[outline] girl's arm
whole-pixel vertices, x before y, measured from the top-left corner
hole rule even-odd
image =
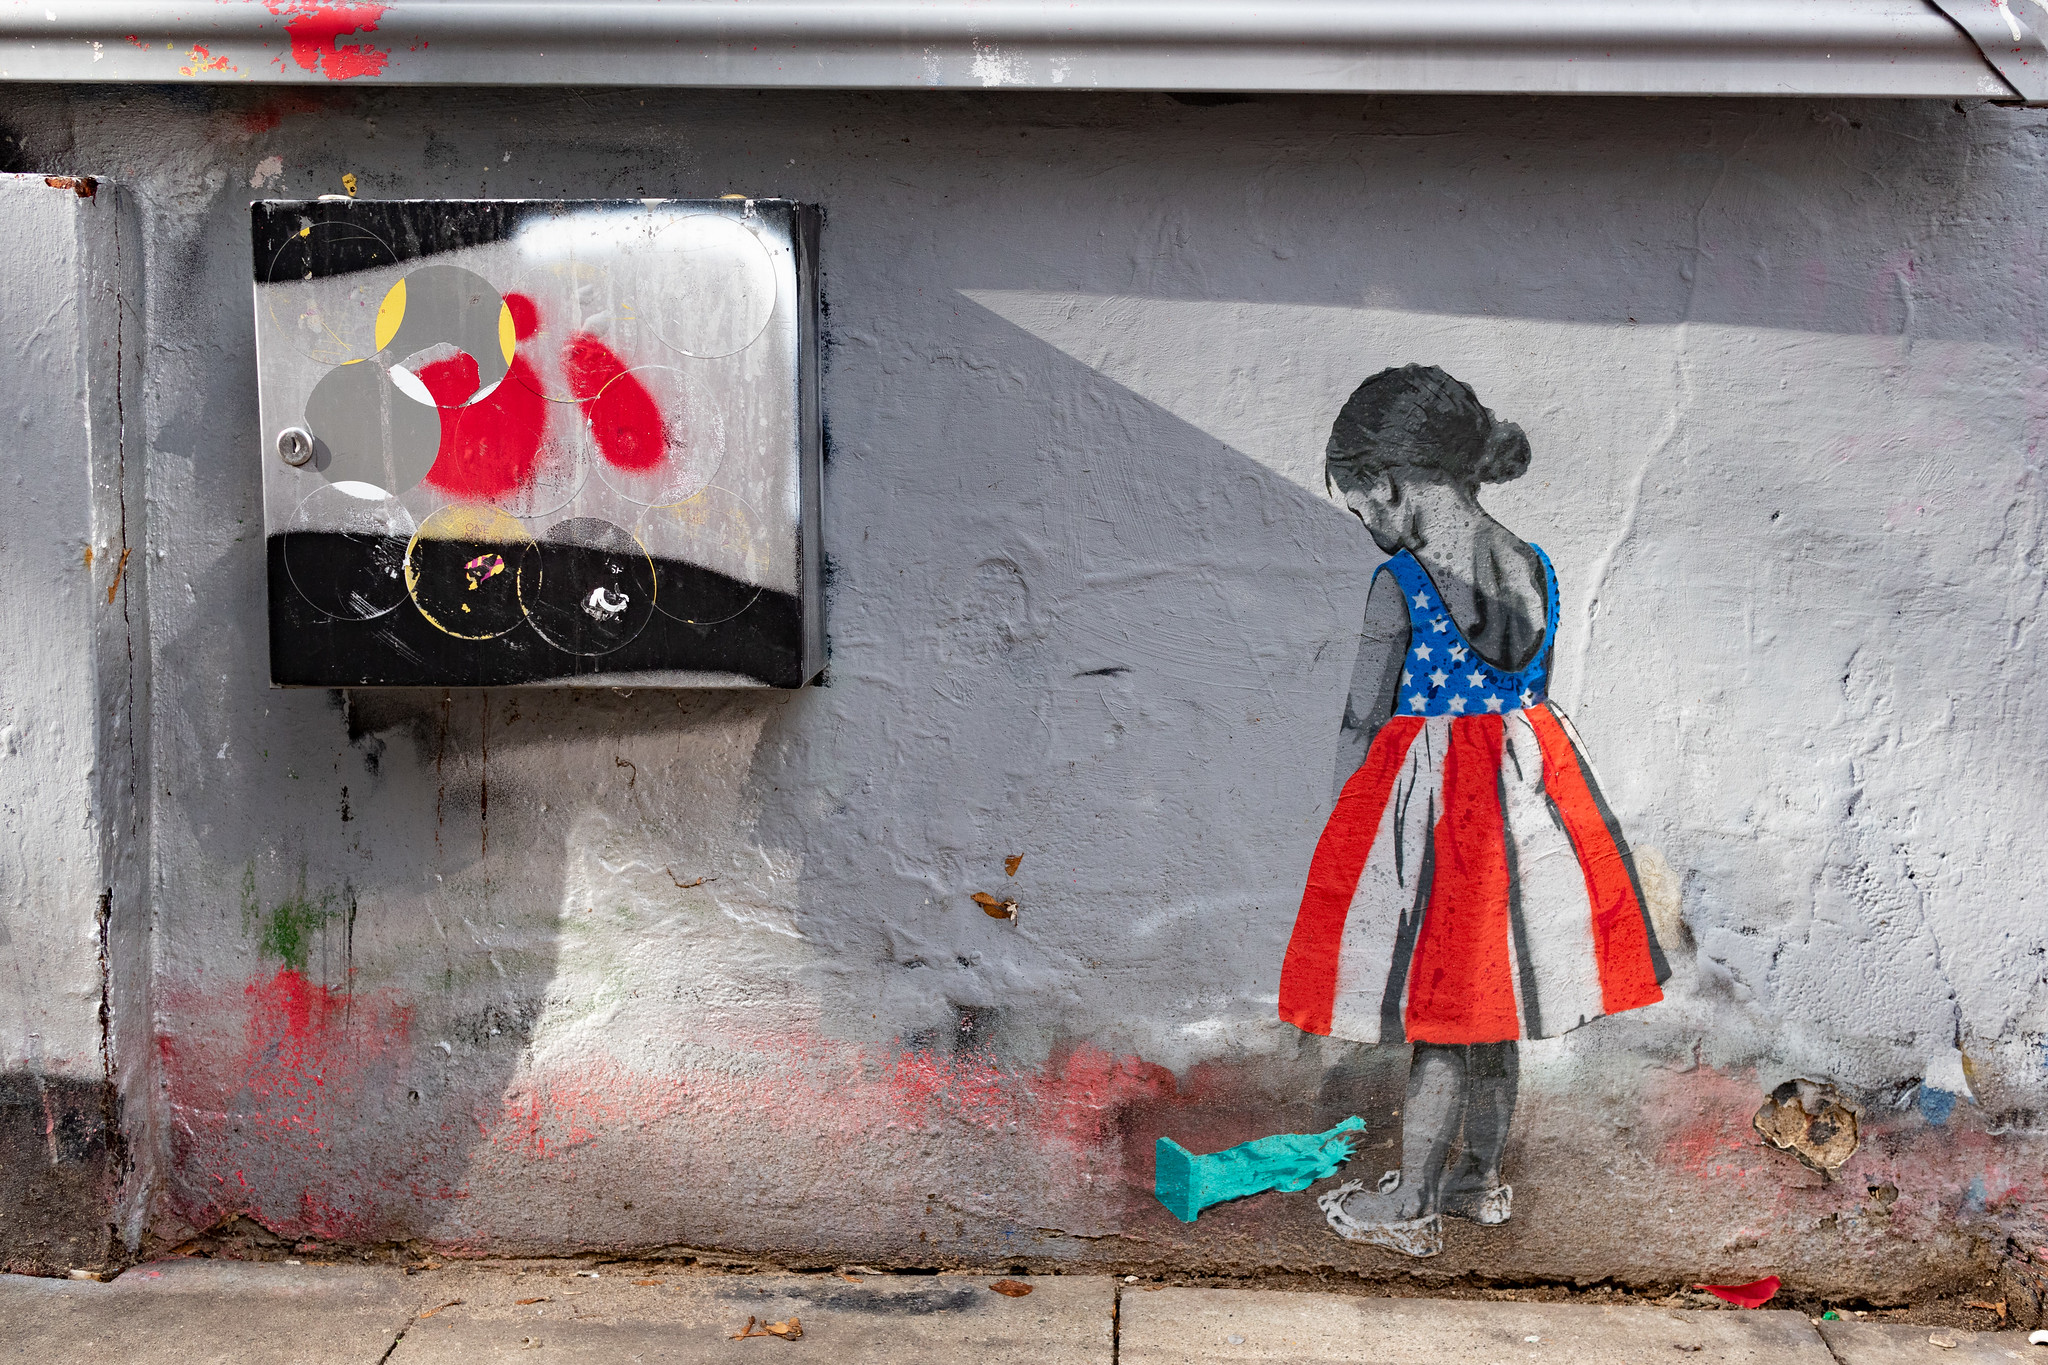
[[[1402,589],[1390,573],[1376,573],[1367,600],[1361,641],[1341,728],[1334,787],[1338,792],[1364,761],[1375,733],[1397,706],[1400,680],[1409,647],[1409,619]]]

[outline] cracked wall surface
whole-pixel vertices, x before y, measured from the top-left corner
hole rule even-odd
[[[1556,560],[1564,594],[1556,680],[1630,836],[1674,974],[1664,1003],[1523,1048],[1508,1226],[1455,1228],[1427,1273],[1644,1282],[1753,1277],[1883,1298],[1981,1277],[2011,1239],[2041,1243],[2047,926],[2039,907],[2042,356],[2041,115],[1951,104],[1289,99],[1189,103],[1164,96],[15,89],[0,148],[20,171],[90,173],[123,186],[140,214],[146,331],[131,448],[146,451],[148,541],[127,570],[146,584],[148,941],[131,1019],[149,1041],[121,1089],[151,1231],[169,1239],[244,1213],[290,1236],[528,1252],[686,1244],[830,1261],[1418,1269],[1330,1237],[1309,1193],[1257,1195],[1180,1225],[1151,1198],[1151,1148],[1165,1134],[1198,1151],[1365,1118],[1355,1176],[1394,1165],[1406,1052],[1314,1040],[1274,1018],[1280,961],[1321,820],[1374,548],[1320,484],[1323,440],[1346,393],[1383,364],[1441,363],[1530,434],[1534,464],[1486,505]],[[781,195],[824,205],[829,683],[798,694],[524,691],[315,693],[268,690],[246,226],[250,198],[339,193],[346,173],[366,197]],[[1859,1110],[1857,1150],[1830,1175],[1762,1142],[1751,1116],[1786,1082],[1828,1086]],[[5,922],[93,928],[16,899]]]

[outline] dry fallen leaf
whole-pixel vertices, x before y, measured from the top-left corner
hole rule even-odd
[[[661,1286],[664,1282],[659,1279],[642,1279],[633,1281],[636,1286]]]
[[[729,1339],[738,1340],[758,1337],[771,1336],[794,1341],[803,1335],[800,1321],[794,1316],[783,1322],[766,1322],[750,1316],[742,1333],[730,1335]],[[760,1330],[755,1330],[758,1321]]]
[[[1996,1302],[1976,1300],[1967,1301],[1967,1306],[1984,1310],[1996,1312],[2001,1322],[2005,1321],[2008,1311],[2007,1302],[2002,1299]]]
[[[1014,877],[1025,855],[1019,854],[1006,857],[1004,864],[1007,875]]]
[[[850,1274],[841,1273],[840,1277],[849,1284],[860,1285],[864,1283],[861,1278]]]
[[[992,1283],[989,1287],[992,1291],[1007,1297],[1021,1297],[1032,1293],[1032,1286],[1014,1280],[1004,1279]]]
[[[527,1306],[551,1301],[550,1297],[542,1296],[540,1297],[526,1298],[515,1301],[518,1306]]]
[[[445,1302],[432,1309],[423,1311],[420,1315],[421,1319],[430,1318],[449,1307],[462,1305],[465,1301],[458,1299]]]
[[[975,892],[971,897],[989,917],[1015,920],[1017,912],[1017,901],[1013,898],[1000,899],[984,892]]]

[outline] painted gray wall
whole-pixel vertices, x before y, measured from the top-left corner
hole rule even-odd
[[[2048,693],[2039,683],[2042,116],[1976,105],[1284,99],[1214,105],[1149,96],[16,90],[6,117],[23,168],[102,173],[132,192],[143,223],[147,342],[136,440],[147,450],[153,1073],[123,1083],[161,1237],[244,1211],[294,1236],[516,1250],[679,1245],[829,1261],[1414,1268],[1331,1239],[1307,1194],[1266,1196],[1177,1225],[1149,1197],[1151,1146],[1163,1132],[1200,1151],[1361,1113],[1371,1134],[1353,1174],[1391,1166],[1405,1054],[1313,1041],[1273,1018],[1279,961],[1330,792],[1332,751],[1375,551],[1318,482],[1327,423],[1365,373],[1409,360],[1443,364],[1531,434],[1535,465],[1487,504],[1557,560],[1566,603],[1555,696],[1576,719],[1642,861],[1678,969],[1665,1004],[1525,1049],[1507,1228],[1455,1227],[1434,1272],[1658,1282],[1779,1272],[1802,1286],[1880,1295],[1962,1282],[2041,1217],[2044,997],[2036,745]],[[829,685],[797,695],[635,692],[278,693],[267,689],[246,203],[338,191],[348,171],[367,197],[785,195],[825,205]],[[1834,1084],[1864,1108],[1864,1148],[1832,1183],[1757,1144],[1748,1120],[1771,1087],[1796,1076]],[[1017,897],[1015,923],[981,915],[973,891]]]
[[[143,871],[148,849],[135,784],[146,763],[147,639],[142,635],[144,600],[130,530],[140,533],[143,461],[127,462],[123,408],[140,397],[139,225],[133,201],[116,187],[50,185],[44,175],[0,175],[0,404],[5,475],[0,478],[0,681],[0,1265],[24,1270],[98,1261],[117,1249],[116,1223],[137,1234],[150,1161],[125,1199],[121,1186],[129,1166],[116,1081],[138,1078],[132,1124],[148,1150],[148,933]]]

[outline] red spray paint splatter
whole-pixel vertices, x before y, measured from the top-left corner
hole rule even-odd
[[[459,407],[476,392],[479,386],[479,368],[474,358],[465,352],[431,363],[418,370],[418,378],[431,394],[436,405],[443,410]]]
[[[516,340],[527,341],[539,330],[539,320],[537,306],[529,297],[519,293],[507,293],[502,296],[503,304],[511,315]]]
[[[354,993],[321,985],[289,967],[247,983],[236,1011],[243,1016],[242,1045],[236,1050],[219,1029],[202,1027],[178,1041],[166,1033],[157,1039],[170,1085],[176,1159],[186,1176],[185,1190],[172,1195],[179,1216],[200,1228],[236,1212],[248,1212],[283,1232],[327,1238],[361,1238],[382,1232],[378,1194],[391,1175],[362,1169],[359,1156],[336,1151],[336,1140],[361,1121],[372,1097],[403,1083],[398,1066],[408,1047],[413,1012],[384,992]],[[173,989],[165,1003],[187,1015],[218,1012],[190,993]]]
[[[273,131],[280,126],[287,115],[324,112],[324,107],[317,98],[294,95],[285,95],[267,100],[259,106],[242,112],[237,118],[241,131],[249,137]]]
[[[548,404],[541,394],[541,382],[524,356],[515,356],[504,379],[486,396],[467,406],[455,406],[477,389],[477,363],[465,353],[421,367],[419,378],[439,404],[442,430],[439,451],[425,482],[457,497],[484,500],[504,495],[524,485],[532,476],[540,454],[548,418]]]
[[[300,68],[336,81],[382,74],[389,60],[389,51],[363,43],[341,46],[337,39],[349,33],[372,33],[388,7],[380,3],[337,3],[333,0],[263,0],[272,14],[285,18],[293,58]]]
[[[563,366],[572,394],[577,398],[600,451],[616,468],[638,472],[654,469],[667,454],[668,439],[660,411],[645,386],[629,372],[623,361],[604,342],[587,333],[579,333],[571,339],[564,351]]]

